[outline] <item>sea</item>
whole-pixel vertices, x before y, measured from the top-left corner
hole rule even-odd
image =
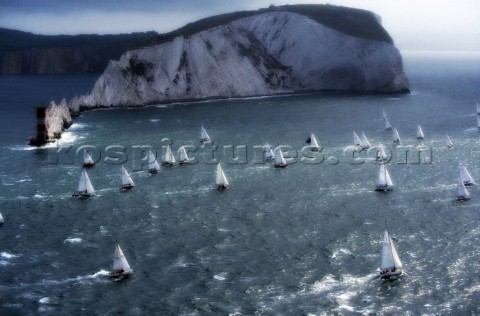
[[[456,202],[460,162],[480,184],[480,133],[477,126],[476,104],[480,102],[480,53],[471,52],[427,52],[401,51],[411,90],[410,94],[356,93],[332,92],[152,105],[139,108],[103,109],[83,112],[57,142],[40,149],[26,145],[36,130],[35,107],[89,93],[99,75],[0,75],[0,150],[0,210],[6,222],[0,228],[0,315],[480,315],[480,188],[470,186],[471,201]],[[390,282],[378,279],[384,230],[390,233],[404,267],[403,276]],[[160,160],[168,144],[176,152],[184,144],[192,160],[188,165],[162,166],[159,174],[148,174],[146,154],[151,148]],[[90,198],[71,197],[78,185],[82,169],[81,156],[87,148],[97,164],[87,171],[97,195]],[[374,159],[379,144],[385,147],[389,160],[385,163],[395,187],[388,194],[373,191],[381,167]],[[109,278],[116,242],[121,246],[134,274],[121,280]],[[280,147],[290,165],[280,170],[262,158],[262,145]],[[215,169],[220,162],[231,186],[222,193],[215,188]],[[373,149],[360,151],[353,146],[353,131],[367,135]],[[128,170],[136,186],[127,192],[121,191],[121,164]],[[385,129],[383,110],[400,134],[401,144],[392,144],[392,132]],[[312,153],[305,142],[312,132],[322,147],[320,152]],[[203,124],[213,142],[200,144],[200,131]],[[416,140],[416,125],[423,127],[424,141]],[[446,149],[446,135],[451,137],[455,147]]]

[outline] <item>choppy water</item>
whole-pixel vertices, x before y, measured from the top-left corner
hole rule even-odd
[[[297,315],[364,314],[477,314],[480,295],[479,261],[480,257],[480,192],[476,186],[471,188],[472,201],[455,203],[458,161],[463,161],[474,178],[480,181],[479,134],[476,125],[475,103],[480,101],[480,55],[410,54],[403,55],[412,90],[411,95],[358,94],[334,93],[154,106],[138,109],[103,110],[83,113],[58,144],[62,148],[72,147],[68,155],[55,155],[56,148],[31,149],[24,145],[35,129],[34,106],[89,91],[96,76],[0,76],[0,100],[2,125],[0,167],[1,187],[0,208],[6,222],[0,229],[0,314],[126,314],[135,315],[272,314]],[[358,164],[349,156],[353,130],[364,131],[373,144],[383,143],[394,153],[388,167],[396,188],[387,195],[372,191],[379,167],[361,155],[367,162]],[[149,145],[161,151],[166,138],[172,140],[174,149],[186,144],[197,146],[196,164],[164,168],[154,177],[141,168],[140,153],[134,146]],[[394,282],[370,281],[378,269],[385,221],[406,269],[404,277]],[[101,161],[89,173],[98,196],[84,201],[70,197],[80,178],[80,163],[73,153],[82,145],[94,146]],[[267,163],[256,163],[254,146],[268,143],[290,146],[290,154],[298,152],[297,162],[279,171]],[[214,166],[210,150],[198,148],[199,130],[203,123],[219,148],[213,157],[221,161],[232,188],[222,193],[214,189]],[[110,145],[124,146],[128,160],[124,163],[137,185],[131,192],[120,193],[120,165],[103,161]],[[115,240],[119,241],[135,275],[118,283],[104,277],[111,266]],[[323,147],[324,162],[316,164],[301,163],[301,149],[312,131]],[[398,148],[391,145],[391,133],[383,129],[382,108],[386,110],[404,143]],[[420,148],[414,130],[420,122],[426,137],[420,162],[402,155]],[[233,161],[229,146],[245,146],[248,157]],[[449,151],[445,147],[445,135],[450,134],[456,146]]]

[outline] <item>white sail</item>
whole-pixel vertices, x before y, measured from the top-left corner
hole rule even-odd
[[[388,130],[391,130],[392,128],[392,126],[390,122],[387,114],[384,108],[382,109],[383,111],[383,116],[385,124],[385,128]]]
[[[370,148],[371,146],[371,145],[368,139],[362,130],[362,133],[361,146],[366,149]]]
[[[321,148],[320,147],[318,143],[314,134],[315,133],[311,133],[310,140],[310,145],[312,150],[317,151]]]
[[[398,144],[401,142],[399,134],[396,128],[394,126],[393,128],[393,132],[392,130],[393,136],[393,143]]]
[[[135,186],[135,184],[134,182],[127,171],[122,164],[121,168],[122,174],[122,187],[131,187]]]
[[[268,144],[268,141],[264,146],[264,156],[265,160],[269,160],[274,159],[274,154],[271,145]]]
[[[392,240],[389,235],[387,231],[385,231],[384,236],[382,250],[381,271],[385,271],[389,269],[401,269],[403,268],[402,264],[395,247]]]
[[[376,160],[379,161],[383,161],[387,160],[388,157],[387,157],[386,153],[382,144],[380,144],[378,149],[377,151]]]
[[[446,139],[446,147],[448,148],[452,148],[453,146],[453,142],[449,136],[447,134]]]
[[[380,191],[384,191],[391,190],[393,187],[393,183],[390,176],[388,171],[384,165],[382,164],[380,168],[380,170],[376,185],[376,190]]]
[[[386,185],[385,167],[382,163],[380,170],[377,182],[377,187],[385,187]]]
[[[160,167],[152,151],[150,150],[149,149],[148,156],[148,168],[149,172],[154,173],[158,172],[160,169]]]
[[[424,139],[424,134],[422,129],[420,125],[417,125],[417,139],[422,140]]]
[[[466,186],[467,185],[471,185],[475,184],[475,182],[470,174],[464,165],[460,162],[459,164],[459,168],[460,178]]]
[[[385,127],[387,130],[391,130],[392,128],[392,126],[388,118],[388,117],[384,119],[385,123]]]
[[[222,168],[220,164],[217,165],[216,176],[216,183],[217,187],[219,186],[228,187],[229,185],[229,183]]]
[[[388,188],[393,188],[393,183],[390,176],[388,171],[386,167],[385,168],[385,179],[387,187]]]
[[[94,195],[95,192],[93,187],[86,170],[84,169],[83,168],[81,175],[76,194],[74,195],[85,196],[89,196]]]
[[[362,146],[362,142],[360,138],[356,133],[357,132],[353,131],[354,143],[354,145],[358,146]]]
[[[200,137],[202,142],[207,142],[211,141],[210,137],[205,129],[203,125],[201,127],[201,137]]]
[[[115,273],[115,272],[119,273],[128,274],[132,273],[132,270],[128,263],[128,262],[124,255],[122,250],[119,245],[120,244],[117,244],[115,250],[115,255],[114,253],[112,272]]]
[[[175,164],[176,160],[171,149],[171,147],[169,144],[166,149],[164,157],[163,164],[167,165],[171,165]]]
[[[4,219],[1,213],[0,214],[0,225],[3,225],[4,223]]]
[[[87,150],[85,148],[83,156],[83,165],[86,166],[93,166],[95,164],[91,156]]]
[[[280,148],[276,148],[274,154],[275,161],[274,165],[277,166],[282,167],[287,166],[287,163]]]
[[[462,180],[460,179],[458,184],[457,193],[457,199],[460,200],[466,200],[470,199],[470,194],[466,187],[465,186]]]
[[[183,164],[189,162],[190,158],[189,158],[186,150],[184,146],[181,146],[178,150],[178,159],[179,163]]]

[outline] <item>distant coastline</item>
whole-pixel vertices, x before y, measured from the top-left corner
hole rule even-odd
[[[157,32],[151,32],[111,35],[97,35],[93,34],[77,35],[41,35],[15,30],[0,28],[0,74],[58,74],[81,73],[102,73],[110,60],[116,60],[127,50],[135,46],[140,42],[157,35]]]

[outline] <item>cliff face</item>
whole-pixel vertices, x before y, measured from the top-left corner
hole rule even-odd
[[[302,14],[288,11],[273,10],[234,20],[228,23],[187,36],[178,36],[159,44],[126,52],[118,61],[111,61],[103,74],[96,83],[91,94],[75,100],[77,107],[117,106],[136,105],[177,100],[264,95],[292,92],[330,90],[397,92],[408,91],[408,81],[403,71],[401,55],[388,38],[384,41],[349,35],[326,26]],[[383,30],[374,15],[370,13],[370,21],[376,21],[376,27]]]

